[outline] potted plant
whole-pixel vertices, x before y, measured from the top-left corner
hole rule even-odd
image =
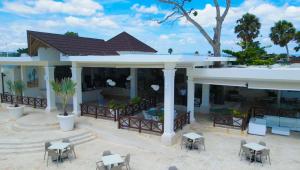
[[[245,116],[245,114],[240,111],[236,110],[237,109],[232,109],[233,119],[233,126],[238,126],[238,127],[242,126],[243,119]]]
[[[115,115],[115,112],[118,106],[117,104],[114,100],[110,100],[112,101],[109,101],[108,106],[109,110],[112,115]]]
[[[24,111],[24,106],[21,106],[19,105],[17,97],[22,95],[22,91],[25,89],[25,85],[22,81],[18,80],[20,81],[13,81],[15,82],[9,81],[6,82],[9,90],[12,95],[13,93],[16,97],[16,100],[15,100],[13,105],[8,106],[7,108],[10,114],[13,119],[17,119],[19,118],[23,115]]]
[[[140,103],[142,99],[139,97],[135,97],[131,99],[130,102],[132,104],[139,104]]]
[[[60,127],[63,131],[68,131],[73,130],[74,127],[75,117],[73,114],[68,114],[67,111],[67,106],[68,102],[70,99],[75,93],[75,91],[76,83],[74,82],[69,78],[65,78],[60,81],[52,81],[51,84],[53,89],[57,96],[61,97],[62,100],[63,114],[61,114],[57,115],[58,119],[59,119]]]

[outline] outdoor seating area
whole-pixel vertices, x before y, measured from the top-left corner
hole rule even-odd
[[[181,138],[181,149],[185,148],[187,150],[191,150],[196,149],[200,152],[203,149],[205,152],[205,139],[203,133],[190,132],[188,133],[184,133]]]
[[[249,161],[249,165],[251,163],[261,163],[262,165],[267,161],[271,166],[270,154],[270,150],[267,146],[265,142],[261,141],[260,141],[257,143],[253,142],[247,143],[246,140],[241,140],[241,142],[239,154],[241,160],[245,160]]]
[[[97,162],[96,163],[96,170],[122,170],[123,167],[127,169],[125,170],[130,170],[130,154],[124,155],[126,156],[121,156],[118,154],[113,154],[111,151],[107,150],[102,153],[102,160]]]
[[[58,163],[62,163],[65,159],[69,159],[67,160],[71,161],[71,157],[73,157],[73,159],[76,159],[76,155],[74,145],[72,144],[71,143],[69,139],[62,139],[61,141],[45,142],[44,161],[46,158],[47,163],[47,167],[48,167],[49,161],[49,159],[54,162],[55,162],[58,167]]]

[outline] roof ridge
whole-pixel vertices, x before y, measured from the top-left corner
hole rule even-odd
[[[104,39],[94,38],[88,37],[74,36],[70,36],[62,34],[54,33],[43,32],[37,31],[27,30],[28,33],[33,33],[48,34],[52,35],[63,36],[68,38],[81,39],[89,39],[94,40],[105,41]]]

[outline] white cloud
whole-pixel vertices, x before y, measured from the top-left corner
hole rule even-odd
[[[89,16],[96,13],[98,11],[104,10],[103,9],[103,8],[100,4],[93,0],[65,0],[61,2],[60,1],[50,0],[27,0],[7,1],[7,0],[3,2],[3,6],[2,10],[4,11],[16,13],[21,14],[33,14],[54,13],[61,13],[73,15],[78,15]]]
[[[159,37],[160,40],[168,40],[172,38],[175,38],[176,36],[176,34],[161,34]]]
[[[156,5],[152,5],[148,7],[147,7],[143,5],[137,4],[137,3],[133,5],[132,5],[131,9],[137,12],[142,13],[157,14],[159,13],[159,10],[157,6]]]
[[[71,16],[67,17],[65,19],[66,24],[71,26],[90,27],[95,27],[112,28],[118,28],[118,24],[111,19],[107,17],[101,16],[94,17],[88,18],[82,18]]]

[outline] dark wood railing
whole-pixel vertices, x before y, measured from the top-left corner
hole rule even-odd
[[[250,114],[247,115],[249,116],[234,119],[232,115],[230,114],[223,114],[213,113],[213,125],[214,127],[217,126],[233,128],[237,129],[246,130],[250,117]]]
[[[186,124],[190,124],[190,112],[186,112],[188,113],[183,113],[178,115],[174,120],[174,131],[176,131],[180,129],[184,129],[183,128]]]
[[[142,118],[130,116],[120,116],[118,122],[118,128],[121,129],[136,129],[140,133],[143,131],[145,131],[157,133],[162,134],[164,130],[164,123],[159,121],[149,120]]]
[[[152,107],[156,107],[156,104],[155,99],[151,98],[146,98],[148,99],[142,99],[140,103],[136,104],[134,104],[128,103],[128,104],[124,106],[126,107],[120,108],[118,109],[118,113],[121,115],[125,115],[132,116],[142,111],[143,110],[147,110]]]
[[[84,103],[80,105],[81,107],[81,115],[84,116],[89,116],[97,118],[103,118],[110,119],[116,121],[118,120],[119,115],[128,116],[132,116],[142,111],[143,110],[147,110],[151,107],[155,107],[156,105],[155,100],[151,99],[142,99],[140,103],[135,104],[129,103],[124,106],[124,107],[116,109],[111,109],[106,106],[100,106],[96,104]]]
[[[144,117],[128,116],[120,116],[118,122],[118,128],[121,129],[133,129],[138,130],[139,134],[140,133],[144,131],[151,132],[155,133],[162,134],[164,130],[164,123],[160,121],[150,120],[142,118]],[[190,114],[189,112],[187,113],[183,113],[178,115],[174,120],[174,131],[176,131],[182,129],[183,129],[184,126],[190,123]]]
[[[7,94],[0,94],[0,98],[2,103],[8,103],[12,104],[16,102],[16,100],[18,104],[21,104],[30,106],[34,108],[46,108],[47,106],[47,99],[43,98],[32,97],[24,96],[18,96]]]
[[[84,116],[89,116],[97,118],[103,118],[114,119],[112,120],[117,121],[118,113],[118,111],[113,109],[110,109],[106,106],[101,106],[94,104],[81,104],[81,115]]]

